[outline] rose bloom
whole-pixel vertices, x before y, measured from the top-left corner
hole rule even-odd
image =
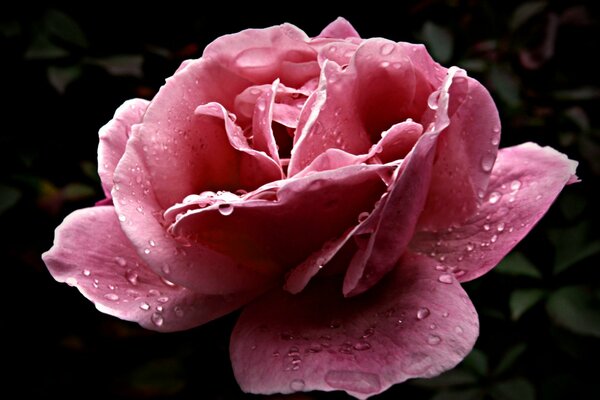
[[[42,257],[55,280],[77,287],[99,310],[157,331],[174,331],[192,328],[241,308],[241,313],[231,337],[230,354],[235,376],[244,392],[259,393],[342,390],[362,400],[409,378],[434,376],[457,365],[471,351],[479,331],[477,312],[460,284],[489,272],[532,228],[566,184],[576,182],[576,163],[555,150],[530,143],[499,150],[500,122],[496,106],[486,89],[459,67],[444,68],[431,59],[424,46],[379,38],[362,39],[346,20],[339,18],[313,38],[289,24],[222,36],[209,45],[200,59],[184,62],[152,100],[128,100],[100,131],[99,173],[107,200],[71,213],[57,229],[54,246]]]

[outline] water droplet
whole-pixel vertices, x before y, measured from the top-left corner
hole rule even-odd
[[[375,330],[373,327],[370,327],[366,329],[361,337],[364,339],[365,339],[372,336],[374,334]]]
[[[164,319],[161,313],[157,312],[154,312],[151,317],[151,321],[157,326],[159,327],[163,325],[164,321]]]
[[[156,296],[160,296],[161,292],[155,289],[151,289],[148,291],[148,295],[151,297]]]
[[[360,341],[356,343],[355,343],[353,347],[355,350],[360,351],[365,351],[370,349],[371,347],[371,346],[368,342],[364,341]]]
[[[136,209],[139,213],[143,213],[143,207],[141,206],[137,206]]]
[[[438,281],[445,284],[451,284],[453,281],[452,275],[450,274],[443,274],[438,277]]]
[[[463,334],[464,332],[463,328],[459,326],[456,326],[454,330],[455,332],[455,333],[459,334]]]
[[[447,268],[443,265],[436,265],[435,268],[435,270],[440,271],[445,271],[446,269]]]
[[[380,391],[381,387],[380,379],[378,375],[371,373],[358,371],[340,370],[330,370],[325,376],[325,381],[331,388],[346,390],[366,394],[376,393]]]
[[[462,276],[466,274],[466,271],[465,271],[461,269],[456,269],[454,272],[455,277],[457,277],[457,278]]]
[[[164,264],[161,268],[161,269],[163,273],[168,275],[171,272],[170,267],[168,264]]]
[[[498,136],[496,136],[491,139],[491,143],[493,146],[497,146],[500,142],[500,137]]]
[[[156,246],[156,242],[153,240],[149,240],[149,242],[148,242],[150,246],[154,247]]]
[[[65,282],[70,286],[76,286],[77,284],[77,279],[72,277],[68,277]]]
[[[227,203],[226,203],[219,204],[218,209],[218,210],[222,216],[228,216],[232,214],[234,210],[234,206],[231,204]]]
[[[488,224],[484,224],[483,227],[485,231],[489,231],[490,229],[490,225]]]
[[[264,102],[263,103],[262,101],[257,103],[257,107],[259,111],[264,111],[266,110],[266,106]]]
[[[439,106],[439,101],[441,93],[441,91],[437,90],[433,92],[432,92],[428,98],[428,104],[429,108],[433,110],[437,110]]]
[[[498,232],[503,232],[505,228],[505,224],[501,222],[501,223],[498,224],[497,229]]]
[[[147,311],[151,308],[150,304],[146,302],[142,302],[141,304],[140,302],[139,308],[145,311]]]
[[[386,43],[381,47],[380,52],[382,56],[387,56],[391,54],[395,49],[395,45],[391,43]]]
[[[183,317],[185,313],[183,309],[181,307],[177,306],[173,308],[175,315],[178,317]]]
[[[171,287],[175,287],[176,285],[176,284],[170,281],[163,277],[160,278],[163,283],[167,286]]]
[[[449,312],[445,312],[441,315],[445,318],[447,318],[449,316]]]
[[[485,154],[481,159],[481,167],[485,172],[489,172],[491,171],[494,164],[495,158],[494,156],[490,154]]]
[[[442,339],[437,335],[429,335],[428,339],[427,340],[428,344],[433,345],[437,345],[441,343]]]
[[[85,268],[82,272],[83,275],[87,277],[91,275],[91,271],[86,269]]]
[[[430,324],[429,328],[432,330],[434,330],[438,327],[437,326],[435,323],[431,323],[433,324]]]
[[[162,296],[157,298],[157,301],[161,303],[165,303],[169,301],[169,297],[165,296]]]
[[[138,281],[138,274],[134,271],[132,269],[128,269],[125,276],[129,283],[130,283],[133,285],[137,285]]]
[[[290,382],[290,389],[293,391],[301,391],[303,390],[305,386],[305,382],[301,379],[295,379]]]
[[[466,250],[469,252],[470,252],[474,249],[474,245],[472,243],[468,243],[466,246]]]
[[[98,279],[94,279],[93,282],[94,289],[95,288],[97,289],[99,286],[99,281]]]
[[[427,308],[422,308],[417,311],[417,319],[422,320],[426,318],[430,315],[430,310]]]
[[[491,243],[495,243],[497,241],[498,237],[495,233],[490,239]]]
[[[144,251],[145,254],[150,254],[151,250],[147,248],[145,248]]]
[[[518,180],[513,180],[510,185],[511,190],[513,191],[517,191],[519,190],[521,186],[521,182]]]
[[[318,343],[312,343],[306,350],[307,353],[318,353],[322,351],[322,345]]]
[[[479,190],[477,194],[480,199],[483,199],[485,195],[484,191],[483,190]]]
[[[121,214],[122,215],[119,215],[118,219],[120,220],[118,221],[125,222],[127,220],[126,216]]]
[[[382,61],[384,62],[381,62],[380,66],[383,68],[388,68],[390,66],[390,62],[386,61]]]
[[[361,223],[367,219],[369,215],[369,213],[367,212],[361,212],[358,216],[358,222]]]
[[[104,295],[104,298],[111,301],[117,301],[119,300],[119,296],[117,294],[113,293],[108,293]]]
[[[336,329],[340,327],[341,326],[341,322],[338,320],[334,320],[336,319],[330,321],[329,327],[332,329]]]
[[[502,194],[498,192],[494,191],[495,192],[490,193],[488,200],[489,203],[491,204],[495,204],[499,201],[502,196]]]

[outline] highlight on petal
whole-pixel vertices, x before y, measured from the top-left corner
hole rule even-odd
[[[43,255],[43,259],[54,278],[58,281],[74,286],[101,311],[128,321],[133,321],[148,329],[159,331],[175,331],[187,329],[197,326],[235,310],[256,296],[257,292],[239,292],[225,296],[200,294],[166,280],[149,269],[138,256],[121,230],[117,216],[112,205],[78,210],[68,216],[57,229],[53,247]],[[163,268],[169,268],[169,264],[164,264]]]
[[[280,290],[270,292],[244,308],[232,334],[230,351],[235,377],[245,392],[265,394],[318,390],[328,391],[342,390],[359,399],[364,399],[381,392],[393,385],[414,377],[431,377],[453,367],[465,357],[471,349],[478,334],[478,318],[473,306],[457,281],[450,276],[435,269],[435,262],[423,256],[408,253],[404,255],[397,266],[377,288],[357,297],[343,298],[337,278],[319,280],[295,296]]]
[[[144,114],[149,104],[148,100],[140,99],[133,99],[127,101],[117,109],[112,120],[102,127],[99,132],[98,163],[98,173],[102,182],[102,186],[106,197],[110,199],[111,193],[113,186],[113,177],[114,171],[120,159],[125,151],[127,141],[130,135],[132,126],[142,121]]]
[[[484,274],[495,266],[533,227],[547,211],[565,185],[576,181],[575,170],[578,162],[570,160],[564,155],[549,147],[541,147],[533,143],[527,143],[517,146],[501,149],[491,174],[488,190],[482,197],[482,203],[475,213],[463,223],[440,230],[424,230],[417,232],[410,245],[411,249],[428,255],[438,262],[439,268],[452,273],[462,282],[474,279]]]

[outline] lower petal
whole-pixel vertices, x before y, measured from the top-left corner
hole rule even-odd
[[[225,295],[203,295],[169,282],[153,272],[141,261],[122,231],[113,206],[102,206],[79,210],[69,215],[56,231],[54,246],[42,256],[50,272],[56,280],[74,286],[101,311],[125,320],[137,322],[145,328],[160,331],[176,331],[192,328],[233,311],[249,301],[259,293],[248,292]]]
[[[434,261],[413,253],[405,254],[389,277],[362,296],[343,298],[339,280],[322,280],[311,285],[297,296],[280,290],[269,293],[244,309],[232,335],[230,350],[235,376],[244,391],[263,394],[318,390],[328,391],[342,390],[357,398],[363,399],[386,390],[390,386],[414,377],[431,377],[453,367],[464,358],[471,349],[478,334],[478,318],[472,304],[456,280],[436,270]]]

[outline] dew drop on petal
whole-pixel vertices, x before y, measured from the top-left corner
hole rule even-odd
[[[147,311],[151,308],[150,304],[146,302],[142,302],[141,304],[140,302],[139,308],[145,311]]]
[[[369,215],[369,213],[367,212],[361,212],[358,216],[358,222],[361,223],[367,219]]]
[[[453,281],[452,275],[450,274],[443,274],[438,277],[438,281],[445,284],[451,284]]]
[[[177,306],[173,308],[175,315],[178,317],[183,317],[185,313],[184,314],[184,310],[181,307]]]
[[[498,224],[497,229],[498,232],[503,232],[505,228],[505,224],[501,222],[501,223]]]
[[[485,154],[481,159],[481,167],[484,172],[489,172],[491,171],[494,164],[495,159],[493,155],[489,154]]]
[[[151,250],[147,248],[145,248],[144,251],[145,254],[150,254]]]
[[[169,301],[169,297],[165,296],[161,296],[156,299],[159,303],[165,303]]]
[[[490,239],[491,243],[495,243],[497,241],[498,237],[495,233]]]
[[[127,261],[122,257],[119,256],[115,257],[115,262],[121,267],[125,267],[127,265]]]
[[[437,335],[429,335],[428,339],[427,340],[428,344],[433,345],[437,345],[441,343],[442,339]]]
[[[151,321],[157,326],[159,327],[163,325],[164,321],[163,315],[158,312],[154,312],[151,317]]]
[[[290,382],[290,389],[293,391],[301,391],[303,390],[305,386],[305,382],[301,379],[295,379]]]
[[[466,246],[466,250],[469,252],[470,252],[474,249],[474,245],[472,243],[468,243]]]
[[[113,293],[108,293],[104,295],[104,298],[111,301],[117,301],[119,300],[119,296],[117,294]]]
[[[219,204],[218,209],[218,210],[222,216],[228,216],[232,214],[234,210],[234,206],[231,204],[227,203],[226,203]]]
[[[485,231],[489,231],[490,229],[490,225],[488,224],[484,224],[483,227]]]
[[[426,318],[430,315],[430,311],[429,309],[424,307],[425,308],[420,308],[417,312],[417,319],[422,320]]]
[[[364,341],[360,341],[356,343],[355,343],[353,347],[355,350],[360,351],[365,351],[370,349],[371,347],[371,346],[368,342]]]
[[[137,285],[138,283],[138,274],[134,271],[130,269],[128,270],[127,271],[125,276],[127,280],[127,281],[133,285]]]
[[[518,180],[513,180],[511,183],[510,187],[512,191],[518,191],[521,186],[521,182]]]
[[[391,54],[394,50],[395,49],[395,45],[391,43],[386,43],[388,44],[385,44],[381,47],[380,52],[382,56],[387,56]]]
[[[503,195],[498,192],[494,191],[495,192],[490,193],[488,200],[489,203],[491,204],[495,204],[499,201],[502,196]]]

